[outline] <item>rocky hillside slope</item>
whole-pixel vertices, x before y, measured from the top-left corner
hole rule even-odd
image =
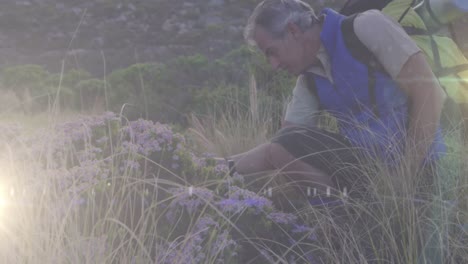
[[[181,55],[201,53],[208,57],[217,57],[236,47],[243,42],[242,31],[246,20],[253,8],[261,0],[66,0],[9,0],[0,2],[0,67],[30,63],[44,65],[53,72],[58,72],[64,60],[68,67],[80,67],[98,76],[118,68],[126,67],[137,62],[162,61]],[[325,5],[335,7],[341,6],[345,0],[308,0],[318,11]],[[468,43],[462,34],[459,41]]]
[[[246,20],[254,6],[261,1],[255,0],[66,0],[9,0],[0,2],[0,66],[9,66],[19,64],[32,63],[44,65],[52,71],[59,71],[64,59],[67,66],[80,67],[98,75],[139,62],[164,61],[175,56],[201,53],[209,57],[220,56],[243,42],[242,31]],[[337,0],[328,2],[339,6],[343,1]],[[316,1],[316,6],[320,5],[321,1]]]

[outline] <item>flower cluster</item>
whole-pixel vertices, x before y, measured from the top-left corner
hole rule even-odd
[[[189,188],[178,188],[170,189],[169,192],[173,194],[174,198],[169,206],[170,208],[174,209],[177,207],[185,209],[191,214],[199,209],[204,205],[208,205],[214,201],[214,193],[210,190],[205,188],[191,187]],[[173,219],[169,214],[168,219]]]
[[[254,192],[243,188],[243,178],[239,173],[230,178],[226,162],[215,158],[213,154],[208,153],[198,154],[188,146],[183,135],[175,132],[170,126],[141,119],[122,124],[120,120],[115,114],[108,113],[98,117],[87,117],[79,120],[58,125],[51,131],[44,131],[28,139],[27,143],[33,149],[29,154],[45,161],[41,170],[52,175],[58,188],[71,200],[65,203],[80,208],[88,206],[88,199],[98,196],[99,192],[103,193],[102,197],[109,197],[107,184],[118,179],[144,179],[145,184],[151,182],[152,186],[166,184],[163,194],[149,196],[145,199],[144,208],[151,208],[151,204],[158,204],[158,208],[164,208],[161,225],[169,227],[177,222],[178,228],[158,235],[165,238],[163,246],[166,252],[155,259],[162,263],[226,263],[230,260],[248,258],[250,246],[245,241],[244,234],[255,235],[269,234],[268,240],[285,239],[277,234],[286,232],[314,238],[314,230],[299,223],[296,216],[278,211],[269,199]],[[173,174],[150,178],[146,175],[154,175],[162,166]],[[119,203],[118,198],[111,196],[108,207]],[[179,175],[184,184],[175,180]],[[186,187],[170,188],[169,185]],[[157,162],[160,167],[151,166]],[[216,184],[206,185],[208,181]],[[270,257],[264,257],[267,262]]]
[[[293,224],[296,222],[297,218],[295,215],[289,213],[279,212],[275,212],[268,214],[267,218],[278,224],[282,224],[286,225]]]
[[[241,212],[247,209],[253,209],[255,214],[259,214],[262,212],[273,211],[273,205],[271,201],[264,197],[260,196],[255,193],[251,191],[240,188],[236,186],[232,186],[228,192],[228,198],[220,200],[217,204],[224,213],[232,213],[236,214]]]
[[[176,152],[182,150],[183,146],[185,143],[184,137],[180,134],[174,133],[169,126],[158,123],[154,123],[151,121],[140,119],[135,121],[129,122],[128,126],[122,128],[122,132],[130,139],[126,143],[134,149],[129,149],[129,151],[135,151],[140,154],[147,156],[154,152],[159,152],[165,150],[171,152]]]
[[[225,258],[235,258],[237,255],[236,249],[238,245],[231,237],[228,230],[222,230],[218,222],[211,217],[207,217],[206,216],[198,219],[192,231],[190,234],[186,234],[185,239],[176,245],[173,243],[171,248],[167,251],[161,262],[164,263],[203,263],[216,258],[216,263],[225,263]],[[211,237],[215,238],[210,241]],[[216,236],[211,236],[215,234]]]

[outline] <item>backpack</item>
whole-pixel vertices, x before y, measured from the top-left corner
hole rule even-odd
[[[345,4],[341,9],[339,13],[340,13],[346,16],[349,16],[354,14],[359,13],[372,9],[376,9],[381,10],[388,4],[393,0],[348,0]]]
[[[448,96],[443,112],[442,121],[444,127],[450,126],[454,119],[454,115],[468,120],[468,61],[457,45],[451,38],[437,35],[429,30],[427,28],[419,14],[413,8],[414,4],[419,1],[411,0],[349,0],[341,10],[340,13],[347,15],[355,14],[361,12],[371,9],[379,9],[386,15],[398,21],[405,31],[409,34],[426,56],[427,60],[431,66],[435,75],[438,79],[440,84]],[[352,54],[361,54],[356,59],[361,60],[367,56],[373,56],[355,35],[352,22],[344,22],[352,25],[345,26],[350,32],[345,33],[345,39],[351,39],[352,44],[348,45]],[[368,65],[371,58],[363,62]],[[353,18],[345,20],[355,20]],[[369,89],[375,89],[370,86]]]

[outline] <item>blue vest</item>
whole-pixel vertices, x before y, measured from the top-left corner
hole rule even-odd
[[[341,24],[345,17],[330,9],[324,9],[325,19],[320,37],[331,62],[331,72],[334,83],[332,84],[328,79],[314,74],[313,79],[315,83],[316,94],[320,102],[321,109],[328,111],[337,118],[340,132],[349,139],[353,146],[364,149],[372,155],[379,157],[385,162],[393,163],[405,152],[405,141],[408,124],[408,98],[388,74],[382,70],[369,72],[369,67],[352,56],[344,41]],[[428,158],[432,160],[437,159],[445,150],[445,145],[443,141],[440,126],[437,132],[436,139],[432,145]],[[375,89],[374,93],[369,92],[370,81],[369,74],[374,75]]]

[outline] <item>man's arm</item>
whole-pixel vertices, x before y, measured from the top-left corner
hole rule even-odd
[[[289,127],[290,126],[297,126],[298,124],[288,121],[284,119],[283,119],[281,124],[281,128]]]
[[[306,86],[307,84],[302,76],[297,79],[295,88],[293,90],[292,98],[287,107],[286,112],[282,121],[282,128],[289,126],[296,126],[300,125],[305,126],[315,126],[315,117],[318,111],[318,102],[316,97],[309,90]]]
[[[407,95],[409,100],[409,118],[408,141],[405,158],[412,161],[413,167],[418,168],[427,154],[429,148],[433,141],[439,120],[443,102],[445,98],[444,92],[440,86],[423,54],[414,41],[408,36],[397,22],[387,17],[378,11],[374,10],[362,13],[358,16],[355,21],[354,27],[356,34],[363,44],[374,54],[385,69]]]
[[[422,51],[411,56],[402,68],[396,79],[401,89],[407,94],[409,102],[409,116],[408,141],[405,156],[406,160],[410,160],[417,170],[421,164],[428,152],[431,145],[435,137],[444,101],[446,97],[445,93],[439,84],[424,56]]]

